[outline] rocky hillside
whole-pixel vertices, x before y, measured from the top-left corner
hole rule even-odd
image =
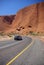
[[[16,31],[16,32],[20,33],[23,34],[21,33],[25,34],[30,32],[31,31],[36,32],[40,33],[38,32],[44,33],[44,2],[42,3],[40,3],[29,6],[22,9],[18,12],[17,13],[16,18],[14,23],[13,21],[13,26],[14,24],[13,29],[14,27],[15,25]]]
[[[10,15],[12,16],[0,16],[0,32],[4,32],[5,33],[7,29],[7,32],[10,28],[11,30],[11,25],[12,25],[14,18],[15,20],[15,15]]]
[[[15,15],[11,16],[8,16],[0,17],[0,31],[4,31],[6,33],[11,33],[11,32],[23,34],[27,34],[31,32],[44,33],[44,2],[41,3],[35,4],[34,4],[30,6],[28,6],[24,8],[17,12],[16,17]]]

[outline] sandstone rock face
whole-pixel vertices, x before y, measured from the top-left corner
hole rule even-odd
[[[31,31],[38,32],[44,32],[44,2],[42,3],[40,3],[29,6],[22,9],[18,12],[17,13],[15,20],[15,22],[13,22],[13,24],[16,28],[16,32],[23,33],[25,34]]]
[[[12,32],[22,34],[26,34],[30,32],[31,31],[36,32],[40,32],[44,33],[44,2],[41,3],[35,4],[34,4],[30,6],[28,6],[24,8],[17,12],[16,17],[15,15],[11,16],[5,16],[1,17],[0,15],[0,31],[4,31],[6,33],[11,33]]]

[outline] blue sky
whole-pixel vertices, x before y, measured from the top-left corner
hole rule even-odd
[[[0,0],[0,16],[3,15],[9,15],[16,14],[17,10],[18,12],[20,8],[21,9],[32,4],[33,4],[44,1],[44,0]]]

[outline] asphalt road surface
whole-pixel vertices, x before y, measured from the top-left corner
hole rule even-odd
[[[17,41],[13,40],[0,42],[0,65],[44,65],[44,42],[43,42],[38,39],[33,39],[32,41],[32,39],[27,37],[23,37],[23,40],[21,41]],[[2,43],[2,44],[1,45],[1,43]]]

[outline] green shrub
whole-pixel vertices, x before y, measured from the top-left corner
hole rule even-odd
[[[5,35],[4,32],[0,32],[0,36],[4,36]]]
[[[39,34],[37,33],[32,31],[28,32],[32,35],[36,35],[35,36]]]
[[[31,34],[33,34],[33,31],[28,32]]]

